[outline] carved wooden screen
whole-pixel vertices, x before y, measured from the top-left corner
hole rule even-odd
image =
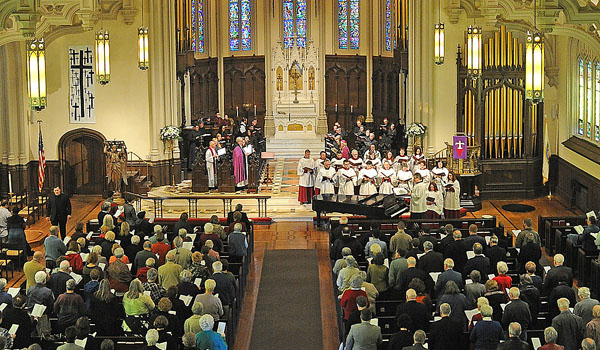
[[[194,61],[194,66],[189,69],[191,88],[191,105],[192,121],[202,117],[207,117],[214,116],[218,111],[218,103],[219,99],[218,90],[218,83],[217,58],[209,58],[205,59],[198,59]]]
[[[264,56],[251,56],[247,57],[228,57],[223,59],[224,69],[224,101],[225,111],[232,119],[246,117],[250,120],[254,119],[255,113],[260,127],[264,126],[264,116],[266,109],[265,82],[265,60]]]
[[[373,101],[373,115],[375,125],[380,125],[385,116],[392,122],[398,123],[400,90],[399,92],[399,80],[400,68],[393,57],[380,57],[373,57],[373,78],[372,76],[373,85],[372,95]]]
[[[367,98],[366,90],[367,91],[366,56],[350,55],[345,56],[333,55],[328,55],[325,59],[325,67],[326,111],[328,119],[328,125],[332,128],[334,121],[339,121],[342,126],[347,129],[352,127],[355,120],[358,115],[365,115],[367,112],[366,104]]]
[[[466,61],[467,52],[463,53],[459,49],[457,61],[458,74],[457,131],[467,136],[469,145],[482,145],[482,158],[488,159],[509,158],[530,158],[537,155],[541,146],[541,117],[543,110],[543,104],[533,105],[524,98],[525,85],[524,45],[501,25],[500,31],[492,34],[487,40],[483,40],[483,67],[481,76],[474,80],[467,76]]]

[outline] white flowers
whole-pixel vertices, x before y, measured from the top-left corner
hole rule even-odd
[[[420,136],[424,134],[425,134],[427,127],[421,123],[417,122],[412,124],[407,128],[406,132],[406,136]]]
[[[170,126],[166,126],[160,130],[160,136],[161,140],[165,141],[178,139],[181,131],[179,127],[172,125],[168,125]]]

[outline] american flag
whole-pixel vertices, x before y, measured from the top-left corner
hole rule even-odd
[[[38,186],[40,193],[42,190],[45,178],[45,170],[46,162],[42,134],[40,125],[39,132],[39,138],[38,161]]]

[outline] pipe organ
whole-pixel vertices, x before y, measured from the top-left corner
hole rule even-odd
[[[395,11],[396,33],[396,48],[406,50],[408,47],[408,12],[409,0],[395,0]]]
[[[185,52],[191,50],[192,35],[192,31],[195,26],[193,25],[192,20],[194,19],[192,15],[192,7],[196,5],[195,0],[175,0],[176,18],[176,44],[178,52]]]
[[[501,26],[499,31],[488,33],[487,40],[483,39],[483,67],[481,77],[473,80],[467,77],[466,54],[462,54],[459,46],[457,62],[458,74],[457,132],[467,135],[469,145],[481,145],[483,159],[500,159],[531,158],[537,156],[540,147],[538,138],[543,105],[533,105],[525,99],[525,67],[523,42],[507,31],[505,26]]]

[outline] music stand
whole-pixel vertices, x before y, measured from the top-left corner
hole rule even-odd
[[[267,161],[265,170],[266,172],[265,178],[262,183],[263,184],[273,184],[273,180],[269,176],[269,165],[268,161],[275,159],[274,152],[261,152],[261,159]]]

